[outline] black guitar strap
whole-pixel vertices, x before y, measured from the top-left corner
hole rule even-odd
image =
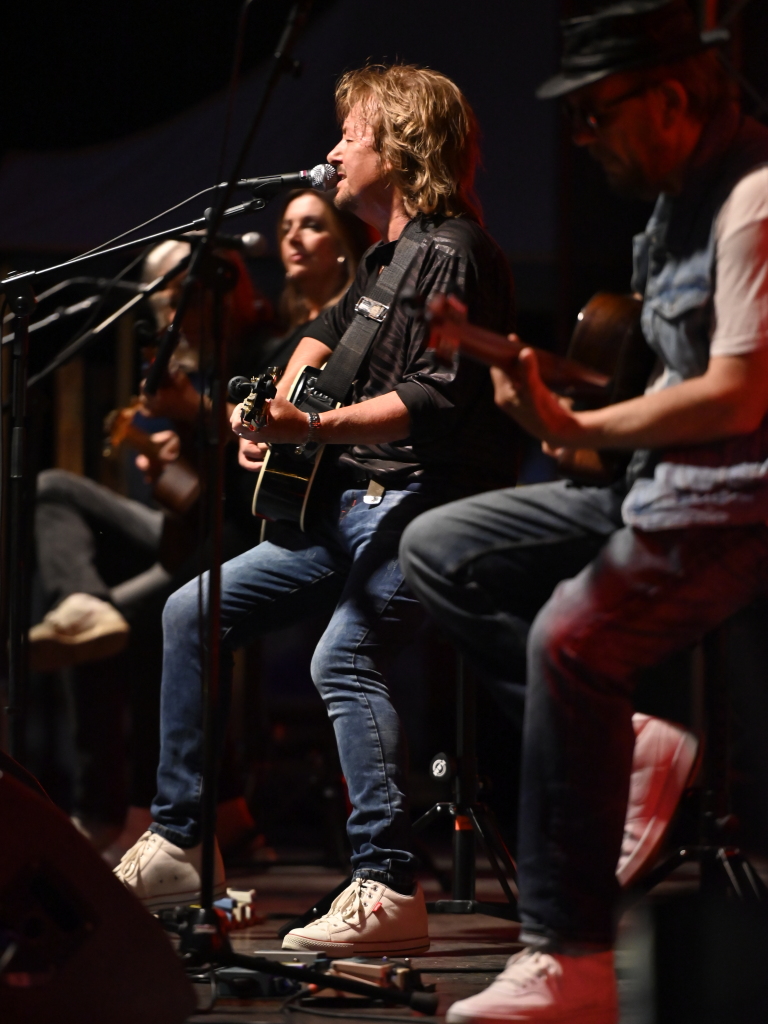
[[[432,235],[424,228],[419,220],[412,220],[405,228],[398,241],[390,264],[383,270],[370,294],[361,298],[356,305],[354,318],[337,345],[317,381],[317,390],[339,402],[344,402],[362,363],[382,325],[390,313],[402,280],[422,245],[428,245]]]

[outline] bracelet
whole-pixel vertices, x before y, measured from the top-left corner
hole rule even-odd
[[[319,413],[307,413],[306,417],[309,422],[309,428],[307,432],[305,444],[315,444],[320,439],[317,435],[319,432]]]
[[[295,455],[304,455],[310,446],[319,445],[320,441],[318,436],[320,425],[320,415],[315,411],[307,411],[308,427],[308,431],[306,439],[304,442],[296,446],[295,451]]]

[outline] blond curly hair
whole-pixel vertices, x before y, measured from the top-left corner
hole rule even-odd
[[[474,191],[474,177],[479,158],[479,133],[475,115],[460,89],[444,75],[431,69],[410,65],[368,65],[363,68],[345,73],[337,83],[335,96],[337,115],[341,124],[358,102],[373,133],[374,145],[383,162],[391,167],[391,179],[403,194],[406,209],[410,216],[436,214],[451,217],[465,214],[480,222],[482,218],[480,205]]]

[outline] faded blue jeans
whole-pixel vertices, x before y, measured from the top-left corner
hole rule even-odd
[[[311,671],[334,728],[352,809],[348,823],[354,875],[378,879],[407,893],[412,884],[414,858],[409,849],[409,815],[405,789],[407,762],[403,729],[391,701],[385,674],[388,662],[411,640],[425,616],[403,579],[398,560],[398,545],[403,529],[414,517],[449,496],[411,484],[406,490],[388,490],[379,506],[364,504],[364,490],[346,490],[325,506],[308,536],[287,528],[277,541],[266,541],[222,566],[222,648],[221,711],[226,712],[231,680],[231,652],[260,634],[288,626],[325,608],[336,608],[315,651]],[[191,847],[200,841],[202,740],[201,665],[198,634],[198,583],[195,579],[171,595],[164,610],[164,656],[161,707],[161,752],[152,828],[180,847]]]
[[[524,941],[575,952],[608,947],[613,943],[618,889],[615,874],[623,833],[633,749],[632,696],[636,674],[692,644],[768,589],[768,527],[764,525],[680,529],[646,533],[620,525],[621,489],[579,487],[557,482],[478,495],[428,512],[406,528],[401,545],[401,564],[413,591],[494,688],[526,685],[518,840],[520,907]]]

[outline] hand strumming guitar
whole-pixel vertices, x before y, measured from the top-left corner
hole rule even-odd
[[[579,447],[581,426],[576,417],[557,396],[541,380],[536,353],[531,348],[523,348],[517,353],[509,356],[503,369],[498,365],[491,368],[495,402],[505,413],[515,420],[529,433],[547,443],[550,448]],[[520,344],[520,339],[515,335],[510,335],[508,340]]]
[[[243,468],[251,472],[260,472],[268,450],[267,444],[257,442],[245,437],[239,437],[238,464]]]
[[[162,472],[166,465],[178,460],[181,452],[181,443],[179,435],[175,431],[169,430],[152,433],[148,439],[156,446],[156,450],[151,458],[146,454],[138,454],[135,459],[135,464],[145,475],[145,479],[148,484],[156,481]]]

